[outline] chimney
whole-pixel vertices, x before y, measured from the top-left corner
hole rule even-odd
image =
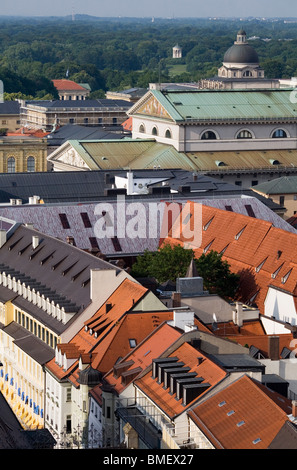
[[[277,336],[269,336],[268,339],[268,357],[272,360],[279,360],[279,337]]]
[[[234,316],[233,318],[234,324],[240,327],[243,325],[243,306],[241,302],[236,302],[236,308],[234,312]]]
[[[39,243],[39,237],[37,236],[33,236],[32,239],[32,248],[35,249],[38,247]]]
[[[172,308],[176,308],[181,306],[181,294],[178,292],[173,292],[172,295]]]
[[[5,230],[0,230],[0,248],[5,244],[7,239],[7,235]]]
[[[66,238],[68,244],[75,246],[75,244],[74,237],[70,236],[67,236],[67,240]]]

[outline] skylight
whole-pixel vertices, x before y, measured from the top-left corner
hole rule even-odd
[[[218,406],[221,407],[225,405],[226,403],[226,401],[221,401],[223,402],[220,402]]]
[[[260,442],[261,442],[261,438],[258,438],[252,441],[254,443],[252,444],[256,444]]]

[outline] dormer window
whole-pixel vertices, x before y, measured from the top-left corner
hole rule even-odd
[[[246,227],[244,227],[240,232],[239,231],[237,235],[235,235],[235,240],[238,240],[242,234]]]
[[[282,277],[281,281],[284,285],[286,283],[291,273],[292,269],[291,268],[284,277]]]

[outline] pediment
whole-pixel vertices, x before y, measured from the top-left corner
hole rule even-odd
[[[144,103],[140,104],[138,108],[134,110],[133,114],[136,115],[142,115],[155,117],[173,121],[172,117],[170,115],[161,103],[153,96],[150,96]]]
[[[70,148],[66,150],[62,153],[61,154],[56,156],[55,161],[58,162],[62,163],[78,168],[88,168],[87,164],[86,163],[82,158],[74,149],[70,147]]]

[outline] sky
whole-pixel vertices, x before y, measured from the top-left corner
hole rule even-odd
[[[246,1],[238,0],[144,0],[113,0],[109,2],[105,0],[50,0],[15,0],[8,2],[5,0],[0,0],[0,15],[19,16],[62,16],[71,15],[73,10],[75,14],[84,14],[101,17],[116,17],[120,16],[129,17],[173,17],[177,18],[186,17],[246,17],[250,16],[257,17],[297,17],[297,0],[250,0]]]

